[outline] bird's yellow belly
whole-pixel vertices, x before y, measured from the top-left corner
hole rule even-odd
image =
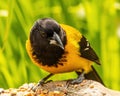
[[[67,44],[65,51],[66,49],[66,54],[65,54],[64,53],[63,58],[59,60],[61,61],[60,63],[64,64],[63,65],[57,64],[57,68],[56,66],[50,66],[44,65],[44,66],[36,61],[33,57],[32,55],[31,46],[28,40],[27,42],[27,48],[26,46],[29,55],[33,62],[34,63],[40,67],[41,68],[49,72],[54,74],[58,73],[62,73],[74,71],[79,71],[84,70],[85,73],[89,73],[87,72],[91,71],[91,65],[92,61],[86,59],[81,57],[80,56],[78,49],[77,49],[73,46],[68,46]],[[64,55],[67,57],[65,59],[64,56]],[[64,60],[62,61],[62,59],[64,59],[66,60]]]
[[[73,57],[69,57],[68,55],[67,60],[67,61],[63,63],[63,65],[58,64],[57,68],[56,66],[40,66],[41,68],[49,72],[54,74],[58,73],[62,73],[74,71],[80,71],[84,70],[85,73],[88,73],[91,69],[91,61],[85,59],[79,56],[77,57],[78,56],[74,56],[76,57],[75,59],[73,55]]]

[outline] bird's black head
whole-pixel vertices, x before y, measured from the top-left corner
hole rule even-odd
[[[66,36],[65,32],[55,20],[49,18],[45,18],[43,19],[37,20],[31,30],[30,35],[30,42],[32,47],[33,55],[35,55],[37,59],[40,62],[44,65],[53,66],[51,65],[56,65],[64,52],[64,48],[66,44]]]

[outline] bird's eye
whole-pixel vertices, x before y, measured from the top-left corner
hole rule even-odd
[[[41,35],[42,37],[46,37],[46,36],[45,32],[41,31]]]

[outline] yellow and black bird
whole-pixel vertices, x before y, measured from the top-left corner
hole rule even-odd
[[[28,39],[26,43],[26,48],[29,55],[32,61],[36,64],[41,68],[49,72],[50,74],[44,78],[39,82],[38,86],[44,83],[47,79],[53,75],[58,73],[62,73],[74,71],[78,74],[78,78],[71,81],[72,84],[82,82],[83,79],[90,79],[98,81],[102,83],[104,83],[102,81],[96,72],[92,65],[93,62],[100,64],[99,58],[91,47],[89,42],[88,41],[79,31],[72,27],[64,24],[60,24],[58,23],[54,20],[50,18],[45,18],[37,20],[32,28]]]

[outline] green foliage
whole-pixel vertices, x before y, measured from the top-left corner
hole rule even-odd
[[[40,18],[49,17],[53,18],[59,22],[60,23],[64,23],[72,26],[76,28],[82,32],[88,39],[91,43],[91,44],[96,51],[100,57],[102,65],[100,66],[95,65],[96,68],[104,82],[109,88],[120,90],[120,80],[119,76],[120,62],[120,2],[113,0],[26,0],[28,1],[22,0],[1,0],[0,3],[1,4],[0,9],[0,87],[6,88],[13,87],[17,87],[27,82],[35,82],[39,81],[40,78],[44,77],[48,73],[34,65],[31,61],[26,52],[25,45],[28,36],[31,28],[33,24],[36,20]],[[69,73],[57,75],[58,79],[53,78],[55,77],[54,75],[51,79],[58,80],[72,78],[76,77],[75,73],[71,72],[73,73]]]

